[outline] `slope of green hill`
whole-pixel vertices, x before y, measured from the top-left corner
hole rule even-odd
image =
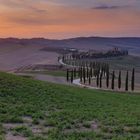
[[[82,140],[97,140],[108,139],[119,140],[126,140],[130,139],[139,140],[140,138],[140,96],[138,95],[121,94],[101,91],[84,89],[75,87],[58,85],[49,83],[16,76],[10,74],[0,73],[0,138],[2,140],[10,135],[16,137],[17,135],[30,140]]]

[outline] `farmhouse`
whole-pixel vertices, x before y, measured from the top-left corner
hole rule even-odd
[[[85,58],[89,58],[87,59],[92,58],[102,58],[113,57],[124,56],[128,55],[128,51],[127,50],[123,50],[118,48],[113,48],[113,49],[106,51],[102,51],[90,50],[86,52],[80,52],[76,51],[78,52],[73,52],[72,55],[73,58],[80,58],[78,59]]]

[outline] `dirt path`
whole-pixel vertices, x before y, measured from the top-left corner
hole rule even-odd
[[[92,89],[101,89],[96,87],[95,87],[82,84],[81,85],[80,79],[75,79],[74,81],[73,79],[73,84],[74,84],[81,87]]]

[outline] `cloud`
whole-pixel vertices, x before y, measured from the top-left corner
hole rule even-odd
[[[114,5],[112,6],[102,5],[100,6],[92,7],[91,9],[103,10],[107,10],[118,9],[129,7],[130,6],[125,6],[127,5],[123,6]]]
[[[37,13],[46,13],[48,11],[45,9],[43,9],[32,6],[30,6],[27,8]]]
[[[0,0],[1,7],[2,6],[3,6],[7,9],[5,10],[9,10],[14,11],[15,10],[19,11],[24,10],[28,10],[38,13],[46,13],[47,10],[41,7],[40,8],[40,3],[43,1],[39,2],[35,0],[34,1],[32,0],[25,0],[21,1],[17,0],[8,0],[10,1],[4,0]],[[46,5],[46,3],[43,3],[43,5]]]

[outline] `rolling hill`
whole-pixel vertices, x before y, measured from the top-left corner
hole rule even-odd
[[[140,38],[113,38],[93,37],[78,37],[80,38],[75,38],[60,40],[53,40],[49,39],[41,38],[24,39],[10,38],[0,39],[0,70],[7,71],[13,71],[18,68],[23,67],[30,66],[28,65],[45,64],[49,64],[53,65],[58,64],[57,59],[59,55],[58,53],[59,51],[57,50],[64,48],[76,48],[82,50],[86,50],[86,51],[90,49],[97,50],[107,50],[111,48],[116,47],[129,50],[129,54],[132,54],[136,56],[139,56],[140,52]],[[51,51],[48,51],[50,47]]]
[[[117,48],[127,49],[129,50],[131,54],[138,55],[139,55],[140,51],[140,38],[136,37],[117,38],[101,37],[80,37],[76,38],[66,39],[61,40],[57,40],[53,39],[54,40],[42,38],[23,39],[11,38],[4,39],[0,39],[0,47],[5,46],[22,46],[27,47],[31,46],[38,47],[58,47],[63,48],[65,47],[83,49],[85,50],[90,49],[97,49],[99,50],[106,49],[104,50],[109,49],[113,47],[119,47]]]

